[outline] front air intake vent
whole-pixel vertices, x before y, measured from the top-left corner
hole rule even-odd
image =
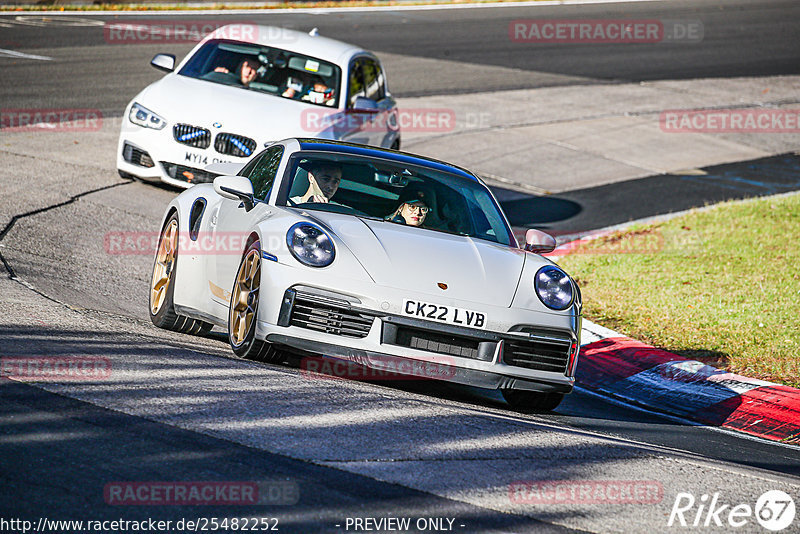
[[[543,371],[554,372],[566,374],[572,343],[571,339],[548,335],[533,335],[528,339],[521,340],[515,339],[504,339],[503,361],[508,365]]]
[[[289,325],[347,337],[363,338],[367,336],[374,321],[374,317],[345,307],[321,302],[316,299],[298,293],[295,298],[291,313]]]
[[[173,128],[173,136],[177,142],[193,147],[204,149],[209,147],[211,142],[211,134],[209,130],[204,128],[185,124],[176,124]]]
[[[155,165],[150,155],[146,152],[126,142],[123,147],[123,159],[127,162],[143,167],[151,168]]]
[[[216,136],[214,146],[218,153],[240,157],[248,157],[252,155],[257,146],[256,141],[247,137],[229,133],[221,133]]]
[[[204,170],[173,163],[161,161],[161,164],[166,174],[171,178],[178,180],[184,181],[191,184],[204,183],[212,183],[218,175]]]

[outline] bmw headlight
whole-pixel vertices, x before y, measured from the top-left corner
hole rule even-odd
[[[159,130],[163,129],[166,124],[166,120],[144,107],[135,102],[131,107],[128,118],[130,122],[139,126]]]
[[[287,233],[286,237],[289,250],[297,260],[306,265],[314,267],[324,267],[330,265],[333,261],[335,257],[335,248],[332,240],[325,231],[314,225],[306,222],[300,222],[292,226]]]
[[[569,276],[561,269],[552,265],[548,265],[539,269],[534,277],[533,286],[540,300],[549,308],[556,310],[564,310],[572,304],[574,297],[574,291],[573,284]]]

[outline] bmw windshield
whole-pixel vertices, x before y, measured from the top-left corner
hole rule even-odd
[[[276,48],[238,42],[219,40],[211,40],[195,53],[179,72],[180,75],[220,84],[243,88],[286,98],[329,107],[337,107],[341,70],[338,66],[309,56]]]
[[[288,166],[289,186],[283,192],[277,204],[307,210],[317,210],[347,214],[430,230],[472,237],[512,246],[513,236],[499,208],[487,188],[476,180],[428,167],[372,157],[318,152],[301,152],[293,157]]]

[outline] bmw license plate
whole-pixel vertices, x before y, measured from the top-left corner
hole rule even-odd
[[[487,319],[485,314],[480,312],[449,306],[441,305],[406,299],[403,303],[403,307],[402,311],[404,315],[419,318],[438,321],[450,324],[476,328],[485,328]]]

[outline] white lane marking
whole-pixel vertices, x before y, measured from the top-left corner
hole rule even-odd
[[[205,10],[181,10],[158,13],[158,17],[196,15],[226,15],[259,14],[271,15],[276,14],[321,14],[349,12],[413,11],[418,11],[444,9],[457,9],[519,7],[548,7],[568,5],[620,3],[647,2],[660,2],[664,0],[536,0],[527,2],[489,2],[466,4],[444,4],[369,6],[357,7],[311,8],[253,9]],[[91,13],[80,11],[66,11],[62,12],[48,12],[48,15],[62,16],[80,14],[86,16],[129,15],[142,17],[143,11],[95,11]],[[36,15],[42,12],[30,11],[19,13],[25,15]]]
[[[598,324],[592,322],[587,319],[583,319],[582,323],[581,346],[587,345],[592,342],[598,341],[609,338],[614,338],[627,337],[622,334],[604,327]]]
[[[14,58],[29,59],[45,61],[50,61],[54,59],[50,57],[24,53],[12,50],[0,49],[0,56],[2,56]]]
[[[57,18],[52,18],[50,12],[46,15],[29,16],[25,15],[18,16],[12,21],[8,21],[15,24],[40,27],[49,26],[63,26],[82,27],[103,26],[105,22],[92,19],[79,17],[61,16]],[[53,15],[61,12],[54,12]]]
[[[0,27],[3,27],[8,28],[13,27],[13,24],[12,24],[5,22],[1,22],[0,20]]]

